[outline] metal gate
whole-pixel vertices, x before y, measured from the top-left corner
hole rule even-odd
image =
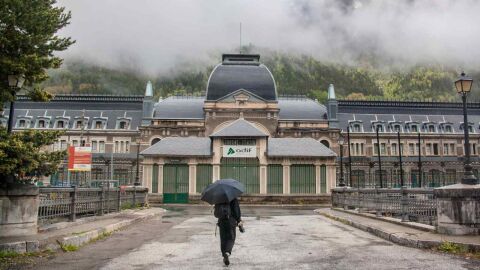
[[[283,166],[279,164],[269,164],[267,168],[267,193],[270,194],[283,194]]]
[[[316,192],[315,173],[315,165],[298,164],[294,164],[296,165],[291,165],[290,170],[290,189],[291,193],[313,194]]]
[[[189,179],[189,168],[187,164],[165,164],[163,171],[163,203],[188,203]]]
[[[212,183],[212,165],[210,164],[198,164],[196,168],[196,191],[197,193],[201,193],[206,186],[208,186],[208,184]]]
[[[260,189],[259,178],[259,162],[257,158],[222,158],[221,163],[221,168],[220,177],[223,179],[228,178],[232,178],[242,182],[245,186],[247,194],[258,194]]]
[[[152,170],[152,193],[158,193],[158,176],[159,166],[158,164],[154,164]]]

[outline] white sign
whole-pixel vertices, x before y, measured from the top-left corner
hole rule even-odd
[[[224,145],[223,148],[223,157],[256,157],[256,146],[242,146],[238,145],[234,146]]]

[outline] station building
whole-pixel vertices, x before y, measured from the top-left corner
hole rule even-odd
[[[275,81],[267,67],[260,63],[258,55],[223,55],[222,61],[213,70],[208,80],[205,97],[170,97],[149,105],[140,130],[144,141],[149,141],[152,146],[143,151],[143,181],[155,193],[161,193],[165,202],[184,200],[186,196],[197,195],[210,183],[216,180],[226,178],[234,178],[245,184],[247,194],[327,194],[331,188],[335,186],[336,168],[336,154],[329,147],[338,130],[330,130],[329,125],[327,108],[315,101],[304,97],[284,98],[278,96]],[[151,93],[147,90],[146,103]]]
[[[173,96],[155,100],[152,84],[148,83],[144,95],[136,96],[81,95],[57,95],[49,102],[34,102],[21,95],[15,103],[14,131],[29,129],[66,131],[50,149],[54,150],[65,149],[69,145],[90,144],[93,151],[92,172],[67,174],[66,161],[57,174],[43,181],[45,185],[59,186],[73,184],[82,185],[94,180],[115,179],[126,185],[134,184],[138,165],[139,179],[153,194],[167,202],[181,202],[198,196],[206,185],[220,178],[234,178],[244,183],[248,194],[290,198],[299,195],[315,196],[329,193],[331,188],[336,186],[340,177],[340,157],[342,157],[345,183],[353,187],[397,187],[401,184],[399,171],[403,171],[405,185],[412,187],[432,187],[451,184],[461,177],[463,165],[463,129],[470,129],[472,165],[477,176],[480,169],[480,103],[468,103],[469,123],[463,123],[461,102],[336,100],[333,84],[328,87],[328,99],[324,105],[305,96],[283,97],[278,95],[275,79],[265,65],[261,64],[259,55],[246,55],[226,54],[210,75],[204,96]],[[6,104],[0,114],[0,125],[7,126],[10,107]],[[340,136],[344,138],[343,154],[338,144]]]

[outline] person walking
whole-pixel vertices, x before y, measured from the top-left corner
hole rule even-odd
[[[218,219],[217,225],[218,225],[220,233],[220,246],[224,264],[228,266],[230,264],[229,257],[231,256],[236,237],[236,227],[239,227],[240,232],[244,233],[243,224],[241,217],[241,212],[238,200],[235,197],[231,202],[227,203],[221,203],[215,204],[215,209],[214,214]]]

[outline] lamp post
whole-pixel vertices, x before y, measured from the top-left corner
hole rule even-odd
[[[22,87],[25,81],[25,78],[23,74],[19,74],[21,75],[8,75],[8,84],[11,89],[12,99],[11,103],[10,101],[9,117],[7,129],[7,133],[10,134],[12,131],[13,126],[14,110],[14,102],[16,95],[16,90],[22,88]]]
[[[461,184],[474,185],[479,183],[478,179],[474,176],[470,162],[470,154],[469,131],[469,127],[467,113],[467,108],[466,103],[467,95],[470,91],[473,83],[473,79],[467,77],[463,71],[459,78],[455,82],[455,86],[457,93],[461,95],[463,104],[463,114],[464,122],[463,120],[464,136],[465,157],[464,160],[464,175],[460,182]]]
[[[137,145],[137,149],[136,164],[136,175],[134,184],[135,186],[139,186],[141,185],[139,177],[139,162],[140,148],[141,138],[139,137],[137,137],[136,141]]]
[[[350,127],[347,127],[347,138],[348,148],[349,162],[348,166],[349,170],[348,174],[349,173],[348,177],[349,181],[348,180],[350,188],[351,187],[353,187],[352,179],[352,167],[351,150],[350,133]],[[357,180],[358,182],[358,179]],[[357,184],[358,186],[358,183]]]
[[[345,186],[343,170],[343,149],[344,139],[342,135],[340,135],[338,141],[339,147],[340,145],[340,174],[339,185],[340,187],[344,187]]]

